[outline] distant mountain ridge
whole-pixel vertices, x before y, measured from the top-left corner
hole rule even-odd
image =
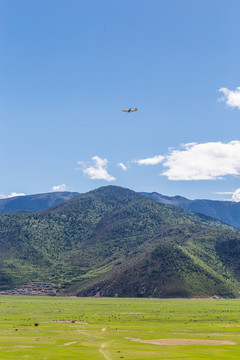
[[[52,192],[50,193],[46,193],[31,195],[11,197],[11,198],[0,199],[0,214],[3,214],[15,212],[39,212],[45,210],[58,204],[62,202],[74,198],[80,194],[76,192]]]
[[[205,215],[218,219],[223,222],[239,229],[240,229],[240,202],[222,201],[208,200],[202,199],[192,200],[179,196],[170,197],[154,192],[150,193],[146,192],[141,192],[142,195],[163,204],[168,205],[179,207],[186,210],[204,214]]]

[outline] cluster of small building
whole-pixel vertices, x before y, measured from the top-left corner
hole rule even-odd
[[[37,296],[41,296],[45,295],[50,296],[57,296],[56,291],[54,288],[54,284],[49,282],[32,282],[26,285],[25,285],[20,288],[9,290],[0,291],[1,296],[2,295],[29,295],[33,296],[33,295]]]

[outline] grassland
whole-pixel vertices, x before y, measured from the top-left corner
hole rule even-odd
[[[161,299],[128,299],[94,298],[28,297],[0,296],[0,359],[39,359],[43,360],[54,359],[97,359],[109,360],[122,359],[175,359],[179,360],[184,359],[227,359],[240,359],[240,300],[218,300],[194,299],[190,300],[178,299],[165,300]],[[143,342],[153,340],[157,342],[161,339],[162,345]]]

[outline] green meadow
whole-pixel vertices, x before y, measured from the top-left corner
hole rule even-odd
[[[115,359],[174,359],[179,360],[184,359],[229,359],[240,359],[240,300],[182,299],[148,299],[49,297],[0,296],[0,359],[40,359],[44,360],[53,359],[104,359],[108,360]]]

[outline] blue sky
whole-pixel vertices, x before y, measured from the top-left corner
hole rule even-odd
[[[240,186],[240,49],[239,45],[240,29],[240,2],[236,0],[140,0],[92,0],[88,1],[72,0],[0,0],[0,151],[0,165],[1,169],[0,190],[1,198],[13,194],[29,194],[47,192],[60,189],[83,192],[108,184],[124,186],[137,191],[155,191],[170,196],[178,194],[189,198],[230,199],[235,192],[234,200],[240,200],[237,190]],[[139,111],[125,114],[122,109],[137,106]]]

